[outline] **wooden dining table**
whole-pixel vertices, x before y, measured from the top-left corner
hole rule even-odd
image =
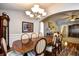
[[[21,40],[17,40],[13,42],[12,47],[12,49],[17,51],[21,53],[29,52],[30,51],[34,49],[37,41],[42,38],[36,38],[34,40],[30,40],[27,44],[22,44],[22,41]],[[45,38],[46,38],[47,42],[47,44],[51,43],[52,41],[52,37],[46,36],[47,37],[42,37]]]

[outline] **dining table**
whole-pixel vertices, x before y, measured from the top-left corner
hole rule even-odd
[[[47,44],[51,43],[52,41],[52,37],[48,36],[44,37],[38,38],[34,38],[34,40],[30,40],[28,43],[24,44],[23,45],[21,40],[17,40],[13,42],[12,47],[12,49],[18,52],[23,53],[28,52],[34,49],[37,42],[39,40],[42,38],[46,38]]]

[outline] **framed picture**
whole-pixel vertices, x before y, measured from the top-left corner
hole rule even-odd
[[[33,23],[27,22],[22,22],[22,31],[23,33],[28,32],[33,32]]]

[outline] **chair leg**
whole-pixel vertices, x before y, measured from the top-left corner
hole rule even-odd
[[[26,54],[25,52],[23,56],[27,56],[27,52]]]

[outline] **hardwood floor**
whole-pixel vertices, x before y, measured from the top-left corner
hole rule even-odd
[[[53,52],[52,53],[47,52],[47,51],[45,52],[46,56],[79,56],[79,44],[77,40],[77,43],[76,43],[76,38],[75,41],[73,40],[73,42],[71,41],[68,42],[66,39],[67,43],[69,44],[66,47],[64,45],[62,45],[62,50],[60,51],[60,53],[57,52],[57,51],[55,53]],[[68,38],[69,39],[69,38]],[[73,39],[74,39],[74,38]],[[71,39],[70,39],[71,40]],[[54,51],[54,50],[53,51]],[[55,54],[56,53],[56,54]]]

